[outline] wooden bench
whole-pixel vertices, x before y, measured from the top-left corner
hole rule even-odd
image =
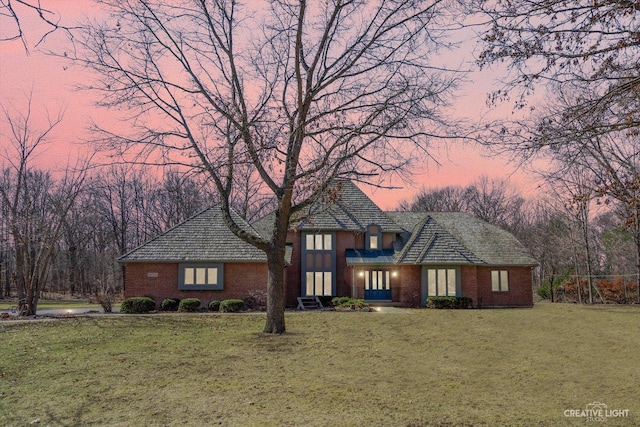
[[[323,306],[320,300],[317,296],[309,296],[305,297],[297,297],[298,303],[297,310],[319,310],[323,308]]]

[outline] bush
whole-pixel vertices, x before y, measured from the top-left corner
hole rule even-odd
[[[457,300],[457,307],[455,308],[464,309],[469,309],[473,308],[473,302],[472,298],[468,297],[458,297]]]
[[[596,281],[596,285],[600,291],[606,303],[628,304],[634,302],[635,298],[636,284],[634,281],[626,281],[624,277],[617,276],[612,279],[602,279]]]
[[[221,301],[217,300],[213,300],[209,302],[208,306],[208,310],[213,312],[217,312],[221,310],[220,309]]]
[[[550,299],[551,295],[550,284],[548,280],[545,280],[535,291],[537,295],[543,299]]]
[[[120,311],[123,313],[132,314],[136,314],[147,313],[152,311],[156,309],[156,304],[154,300],[148,297],[131,297],[133,298],[128,298],[122,301]]]
[[[251,290],[248,297],[244,299],[245,307],[251,310],[256,310],[261,311],[266,310],[267,300],[267,295],[266,291],[260,290]]]
[[[339,306],[343,306],[347,304],[348,302],[352,300],[352,298],[350,297],[346,297],[342,296],[344,297],[333,297],[330,304],[335,307]]]
[[[220,311],[230,313],[237,312],[243,309],[245,305],[244,301],[240,299],[230,299],[226,300],[223,300],[220,304]]]
[[[427,297],[426,305],[428,308],[447,309],[467,309],[472,308],[473,302],[471,298],[467,297],[432,297]]]
[[[362,299],[356,299],[348,297],[334,297],[331,302],[335,308],[341,308],[360,309],[371,306],[369,303]]]
[[[199,310],[201,303],[200,299],[196,298],[186,298],[182,300],[181,300],[178,307],[178,311],[181,312],[195,312]]]
[[[103,309],[104,313],[112,313],[112,306],[116,299],[115,291],[114,286],[97,281],[97,286],[95,291],[95,295],[96,299]]]
[[[160,310],[163,311],[177,311],[179,306],[180,300],[171,298],[167,298],[162,301],[162,302],[160,306]]]

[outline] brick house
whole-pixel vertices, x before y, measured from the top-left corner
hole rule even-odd
[[[298,296],[344,296],[409,305],[424,305],[427,296],[463,296],[471,298],[475,306],[492,307],[532,306],[532,268],[538,264],[512,234],[468,214],[457,212],[384,212],[351,181],[339,181],[336,196],[333,200],[317,204],[294,222],[288,236],[287,267],[285,274],[286,305],[295,306]],[[251,290],[266,290],[267,271],[265,254],[232,234],[225,225],[219,207],[211,207],[119,258],[125,265],[125,296],[150,296],[158,303],[169,297],[177,298],[198,297],[204,302],[232,298],[246,298]],[[251,225],[235,214],[235,221],[247,231],[265,236],[270,234],[271,215],[267,216]]]

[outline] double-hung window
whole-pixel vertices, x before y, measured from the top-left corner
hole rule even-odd
[[[492,287],[492,291],[497,292],[505,292],[509,290],[509,285],[508,270],[491,270]]]
[[[223,290],[223,264],[215,263],[184,263],[179,265],[179,290]]]

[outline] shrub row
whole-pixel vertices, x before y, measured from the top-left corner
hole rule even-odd
[[[201,300],[197,298],[186,298],[182,300],[171,298],[165,298],[160,305],[160,311],[200,312]],[[154,300],[148,297],[132,297],[124,300],[121,305],[121,313],[135,314],[148,313],[156,309],[156,304]],[[244,300],[240,299],[230,299],[222,301],[214,300],[208,303],[207,310],[215,312],[238,312],[244,309],[246,305]]]
[[[427,297],[426,305],[428,308],[447,309],[467,309],[472,308],[473,302],[471,298],[467,297],[432,297]]]

